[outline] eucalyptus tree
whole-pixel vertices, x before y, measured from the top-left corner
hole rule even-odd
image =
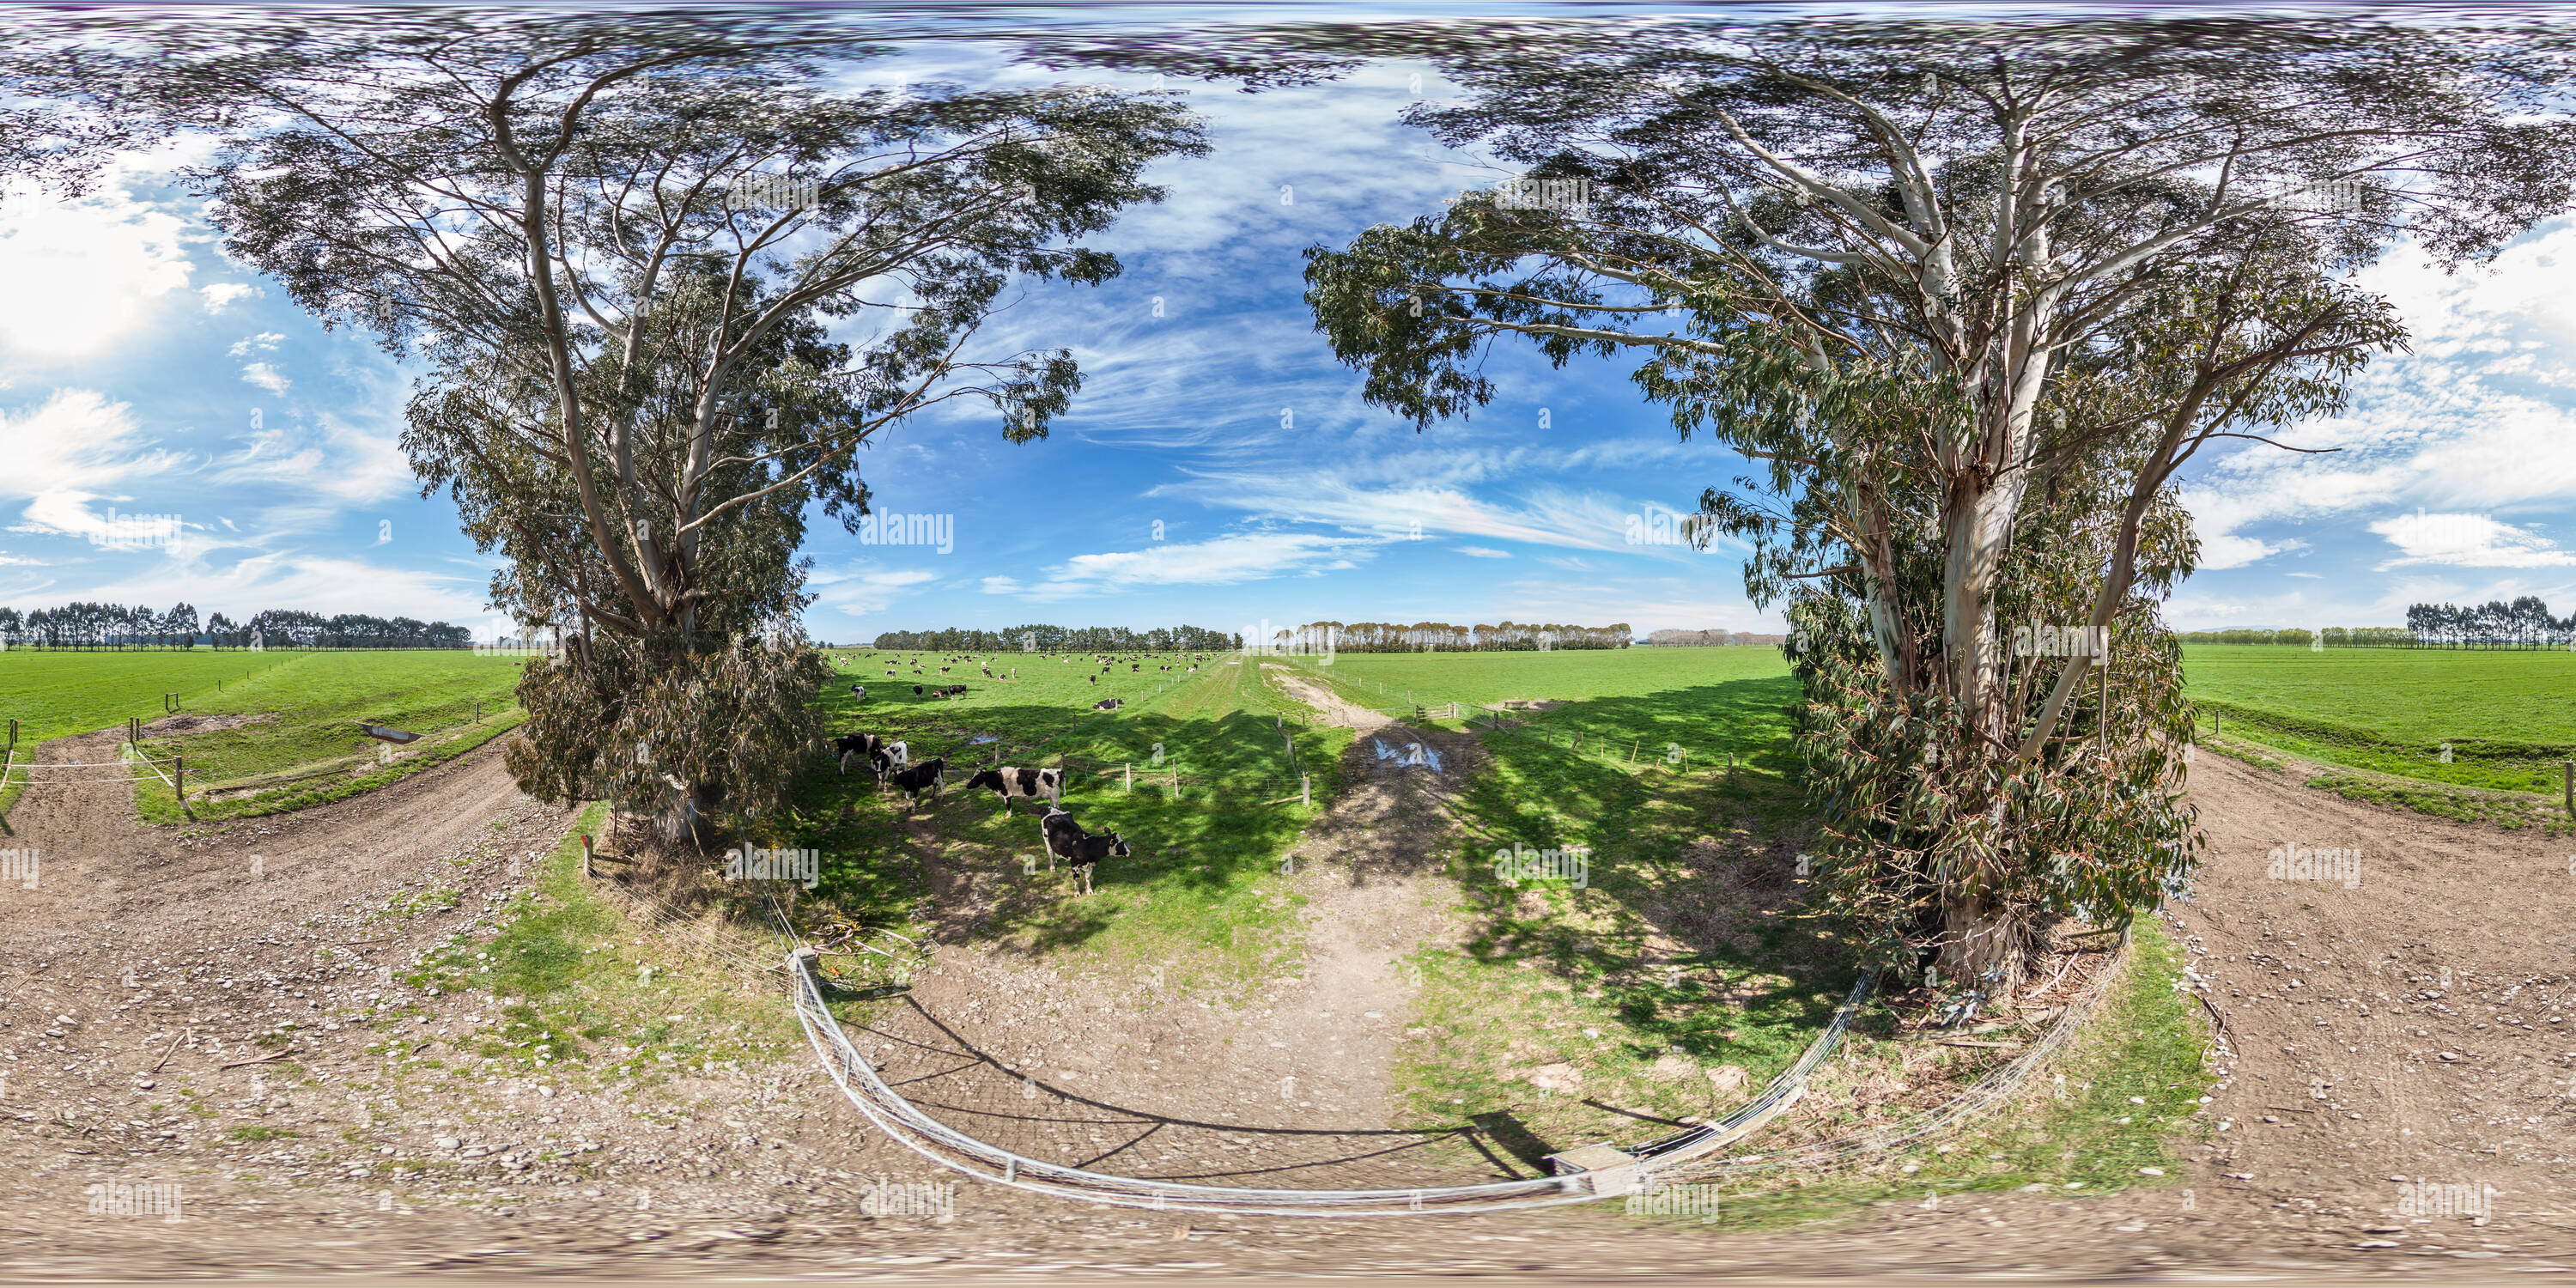
[[[2189,871],[2199,841],[2179,787],[2191,720],[2156,604],[2192,569],[2198,547],[2174,498],[2173,473],[2210,441],[2333,411],[2366,356],[2405,342],[2390,309],[2349,275],[2402,237],[2451,264],[2483,254],[2569,200],[2569,126],[2543,111],[2563,75],[2554,51],[2498,34],[2265,20],[2261,23],[1552,25],[1471,34],[1438,28],[1279,36],[1278,47],[1435,58],[1466,93],[1412,109],[1413,124],[1510,167],[1504,183],[1309,257],[1309,297],[1319,326],[1374,400],[1421,423],[1468,414],[1497,395],[1480,363],[1496,342],[1524,342],[1556,363],[1623,354],[1684,437],[1703,432],[1755,462],[1757,475],[1703,496],[1695,537],[1730,533],[1754,543],[1745,582],[1758,603],[1787,599],[1807,702],[1800,736],[1825,817],[1826,889],[1898,961],[1929,945],[1943,975],[1990,991],[2018,984],[2028,950],[2064,912],[2123,920]]]
[[[605,791],[632,808],[654,807],[673,836],[714,800],[748,813],[776,804],[820,718],[810,699],[829,671],[795,633],[803,569],[795,554],[810,506],[854,529],[868,504],[855,453],[901,423],[953,402],[988,406],[1011,441],[1041,438],[1081,383],[1069,350],[1011,350],[985,335],[1016,282],[1101,283],[1120,271],[1114,257],[1081,244],[1129,205],[1161,197],[1140,175],[1156,159],[1203,149],[1194,120],[1169,98],[1073,88],[854,87],[855,73],[884,53],[826,25],[756,18],[390,15],[323,34],[228,26],[119,76],[145,78],[141,98],[182,123],[221,131],[222,151],[194,173],[231,252],[330,323],[373,329],[395,353],[422,361],[403,442],[428,491],[449,490],[479,544],[510,556],[491,593],[524,624],[567,631],[563,661],[529,668],[519,693],[531,719],[511,762],[523,787],[548,800]]]

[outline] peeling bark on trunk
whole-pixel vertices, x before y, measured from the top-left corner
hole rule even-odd
[[[1945,894],[1945,933],[1936,965],[1944,979],[1984,991],[1989,998],[1998,999],[2011,996],[2021,988],[2026,974],[2026,926],[1984,899],[1965,896],[1952,891]]]

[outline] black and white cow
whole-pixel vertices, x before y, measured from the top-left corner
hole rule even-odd
[[[1059,768],[1020,768],[1003,767],[979,771],[964,784],[966,790],[992,789],[1001,797],[1006,813],[1010,812],[1012,800],[1021,798],[1046,800],[1050,806],[1060,807],[1063,771]]]
[[[868,767],[876,779],[880,790],[891,773],[909,765],[908,744],[904,742],[883,743],[869,758]]]
[[[922,793],[929,793],[934,803],[939,800],[943,784],[944,758],[934,758],[920,764],[894,771],[890,777],[892,784],[905,794],[910,804],[917,808]]]
[[[1100,711],[1113,711],[1124,705],[1122,698],[1108,698],[1094,704],[1094,709]]]
[[[1054,870],[1057,856],[1061,854],[1070,855],[1086,834],[1070,813],[1058,805],[1054,805],[1041,818],[1042,843],[1048,852],[1050,873]]]
[[[1068,812],[1057,806],[1041,818],[1042,841],[1049,855],[1049,871],[1053,871],[1059,856],[1081,875],[1085,893],[1091,892],[1093,873],[1101,859],[1108,857],[1130,857],[1131,849],[1121,836],[1114,832],[1098,836],[1088,835]]]
[[[839,761],[839,772],[847,772],[854,760],[863,764],[880,752],[886,743],[880,735],[861,733],[854,733],[837,738],[833,745]]]
[[[1089,894],[1093,889],[1093,877],[1098,864],[1105,857],[1131,857],[1131,848],[1116,831],[1102,835],[1083,837],[1075,843],[1066,860],[1081,877],[1084,893]]]

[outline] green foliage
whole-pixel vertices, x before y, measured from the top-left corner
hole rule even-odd
[[[938,755],[960,770],[988,764],[1068,766],[1064,803],[1090,832],[1117,831],[1129,840],[1135,857],[1103,863],[1089,897],[1047,871],[1034,814],[1026,803],[1005,815],[989,793],[960,794],[952,783],[944,804],[912,812],[861,774],[839,775],[827,764],[804,774],[792,808],[773,819],[778,844],[821,851],[822,882],[799,898],[798,916],[901,929],[932,921],[955,935],[1018,949],[1160,970],[1167,986],[1232,988],[1277,970],[1299,906],[1283,887],[1279,860],[1334,795],[1332,765],[1351,736],[1347,729],[1280,729],[1274,715],[1282,700],[1264,685],[1257,661],[1207,663],[1193,676],[1175,654],[1141,658],[1145,670],[1101,672],[1084,657],[1009,654],[993,657],[996,680],[966,666],[943,676],[936,653],[923,657],[928,676],[886,680],[883,667],[912,653],[873,650],[856,653],[844,677],[868,685],[864,701],[837,682],[824,690],[833,731],[861,730],[908,742],[916,764]],[[921,876],[931,864],[992,880],[983,914],[971,921],[925,901]],[[910,686],[954,680],[969,686],[962,699],[915,696]],[[1297,804],[1300,773],[1312,775],[1314,808]],[[1114,696],[1127,704],[1112,713],[1091,705]]]
[[[605,634],[556,664],[532,665],[523,673],[517,696],[529,715],[521,737],[505,749],[511,771],[530,794],[548,802],[609,798],[630,811],[669,815],[680,799],[694,799],[702,812],[717,806],[750,818],[781,806],[825,726],[813,699],[831,671],[818,652],[797,642],[771,649],[757,639],[732,638],[716,649],[700,651],[678,632],[659,632],[640,641]]]

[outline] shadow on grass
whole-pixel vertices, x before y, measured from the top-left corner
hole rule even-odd
[[[1454,872],[1468,896],[1469,931],[1455,951],[1428,957],[1425,1014],[1437,1022],[1407,1065],[1415,1111],[1428,1115],[1461,1103],[1474,1112],[1514,1112],[1539,1136],[1577,1141],[1635,1135],[1641,1121],[1661,1125],[1718,1112],[1792,1062],[1828,1020],[1858,974],[1851,947],[1819,921],[1800,916],[1805,894],[1795,855],[1806,834],[1804,799],[1792,783],[1789,705],[1797,699],[1795,680],[1765,677],[1637,696],[1572,701],[1481,736],[1487,767],[1455,801],[1467,840]],[[1503,880],[1495,854],[1586,847],[1587,867],[1552,880]],[[1581,1095],[1554,1094],[1533,1083],[1536,1070],[1555,1068],[1547,1084],[1581,1086]],[[1709,747],[1735,749],[1737,769],[1705,757]],[[1660,752],[1668,743],[1688,751],[1688,765]]]
[[[1293,765],[1271,717],[1237,710],[1188,719],[1134,706],[1112,714],[1020,703],[952,704],[906,693],[859,707],[837,694],[833,728],[862,730],[909,742],[913,764],[942,756],[953,777],[994,762],[990,747],[1004,747],[1003,764],[1051,768],[1061,753],[1070,763],[1062,802],[1089,834],[1119,833],[1133,854],[1100,862],[1090,895],[1083,895],[1069,864],[1049,865],[1038,818],[1043,809],[1023,800],[1007,809],[988,790],[967,794],[952,780],[939,803],[911,807],[863,773],[821,763],[799,782],[791,811],[771,829],[781,844],[821,851],[821,881],[807,897],[814,909],[867,927],[916,923],[942,942],[981,942],[1034,954],[1090,947],[1189,968],[1219,958],[1248,971],[1291,917],[1265,879],[1315,812],[1296,803]],[[1183,775],[1176,798],[1170,777],[1175,768]]]

